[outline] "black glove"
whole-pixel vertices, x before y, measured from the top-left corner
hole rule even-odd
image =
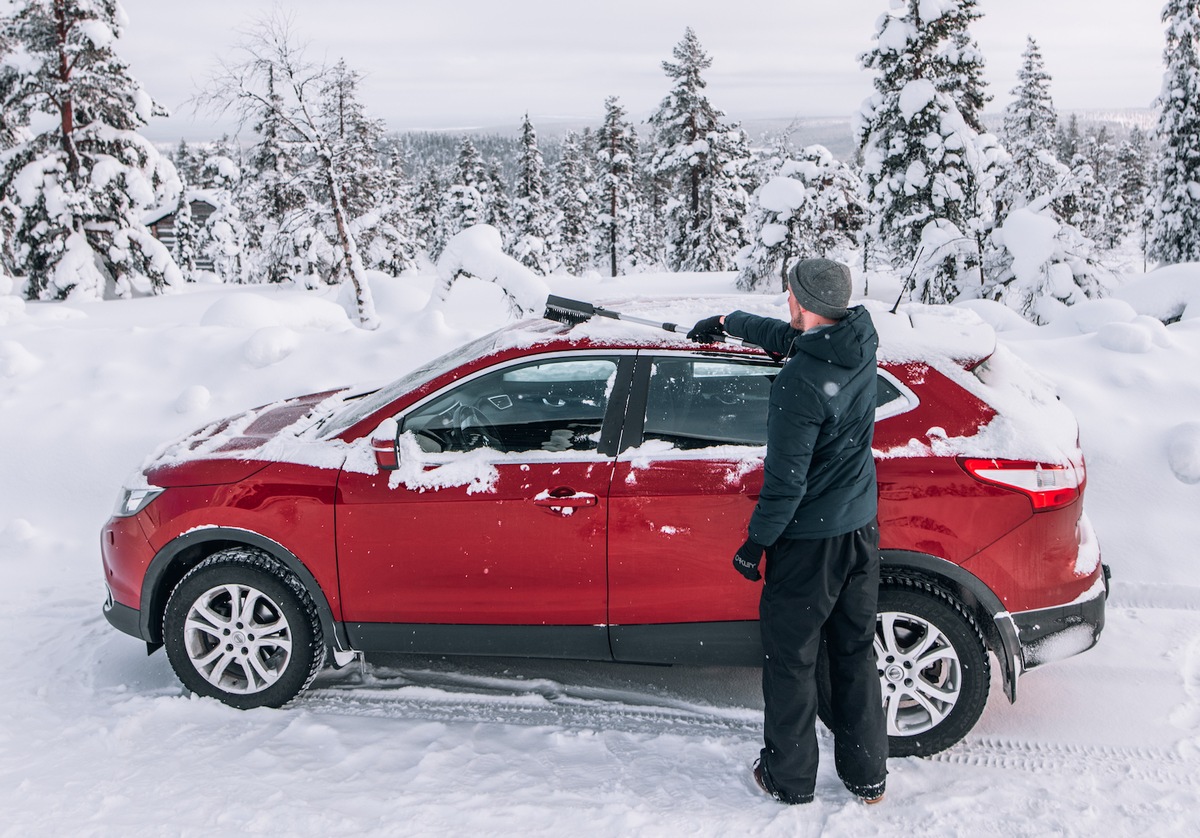
[[[721,323],[721,315],[715,315],[699,320],[685,336],[690,340],[705,343],[710,343],[725,335],[726,331]]]
[[[755,582],[762,578],[758,568],[763,556],[765,548],[751,539],[747,539],[734,555],[732,562],[735,569],[750,581]]]

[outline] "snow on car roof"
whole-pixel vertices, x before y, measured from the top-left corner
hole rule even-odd
[[[573,341],[583,339],[596,344],[640,347],[685,344],[692,348],[698,346],[684,337],[692,324],[712,314],[725,314],[738,310],[784,320],[789,318],[786,296],[782,294],[769,296],[747,294],[670,298],[646,298],[598,301],[594,303],[611,311],[657,322],[679,324],[680,333],[641,324],[599,316],[572,327],[534,318],[521,321],[504,330],[497,344],[498,349],[524,347],[558,339]],[[884,303],[868,300],[861,303],[870,313],[880,337],[879,361],[895,363],[921,360],[941,367],[941,362],[972,365],[986,359],[995,351],[997,338],[994,329],[971,309],[917,304],[902,305],[894,315]]]

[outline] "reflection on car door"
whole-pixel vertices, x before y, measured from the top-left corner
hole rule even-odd
[[[341,593],[348,629],[359,648],[377,648],[608,657],[606,623],[606,528],[609,489],[626,390],[617,379],[623,361],[618,355],[584,356],[574,353],[566,357],[506,366],[457,384],[399,416],[403,456],[421,458],[421,469],[370,475],[342,473],[337,514]],[[454,469],[465,475],[490,475],[485,488],[454,479]],[[431,626],[486,626],[486,631],[432,631]],[[634,358],[628,354],[623,363],[627,382]],[[546,632],[544,626],[574,627],[574,631]],[[608,409],[613,392],[620,393],[620,404]]]
[[[609,617],[614,656],[619,660],[670,662],[700,661],[754,664],[761,661],[757,623],[759,586],[747,583],[730,565],[730,558],[742,542],[761,485],[769,388],[778,367],[746,360],[693,356],[644,355],[639,357],[627,428],[636,446],[619,455],[610,495]]]

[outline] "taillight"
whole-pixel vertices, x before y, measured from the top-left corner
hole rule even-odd
[[[1081,490],[1082,476],[1073,464],[1050,464],[1018,460],[961,458],[960,463],[969,474],[979,481],[1017,491],[1030,497],[1035,512],[1064,507],[1078,498]]]

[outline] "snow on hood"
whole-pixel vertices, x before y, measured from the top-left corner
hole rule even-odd
[[[355,470],[362,470],[367,460],[372,473],[376,468],[369,446],[316,438],[316,432],[320,418],[328,415],[343,404],[352,391],[340,390],[308,395],[265,405],[213,423],[162,446],[149,457],[140,470],[140,480],[175,485],[195,485],[236,480],[249,474],[246,470],[190,471],[183,467],[201,461],[241,461],[251,468],[260,468],[264,463],[285,462],[330,469],[354,466]]]

